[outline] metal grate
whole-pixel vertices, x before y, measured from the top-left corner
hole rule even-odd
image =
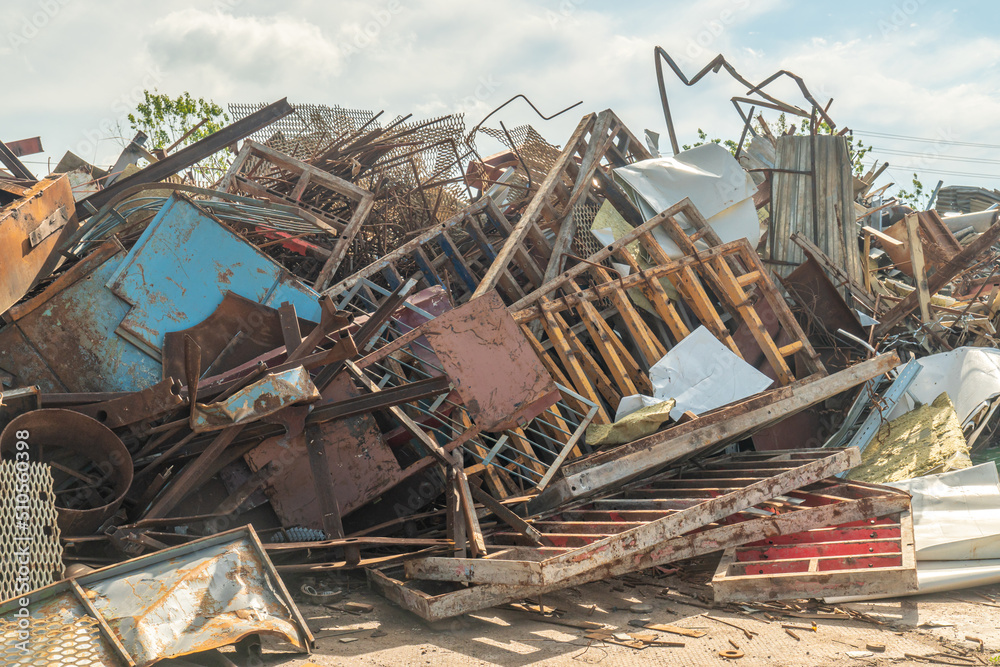
[[[0,619],[0,663],[6,667],[109,667],[120,663],[109,663],[99,657],[108,652],[100,649],[103,642],[100,632],[98,619],[85,615],[68,624],[56,616],[44,619],[29,618],[28,639],[23,641],[18,622]]]
[[[52,475],[48,465],[36,462],[0,461],[0,599],[4,600],[50,584],[61,578],[63,569]],[[25,590],[23,572],[19,581],[19,569],[26,560],[28,569],[27,582],[29,588]]]

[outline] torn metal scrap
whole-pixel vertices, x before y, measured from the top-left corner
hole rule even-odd
[[[312,635],[251,526],[247,526],[107,567],[29,592],[30,605],[21,607],[16,597],[0,605],[4,645],[10,642],[11,623],[20,608],[27,609],[31,641],[45,647],[85,642],[104,665],[151,665],[159,661],[233,644],[251,634],[273,635],[287,642],[301,652],[309,652],[313,644]]]

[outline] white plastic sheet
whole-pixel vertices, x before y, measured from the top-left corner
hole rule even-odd
[[[641,407],[672,398],[677,402],[670,415],[675,421],[688,410],[697,415],[745,398],[767,389],[774,381],[733,353],[703,326],[692,332],[649,369],[649,376],[654,389],[653,397],[637,395],[622,398],[616,416],[616,420]]]
[[[911,493],[917,561],[1000,559],[1000,478],[995,463],[989,462],[971,468],[916,478],[886,485]]]
[[[760,232],[757,214],[752,199],[756,187],[751,177],[725,148],[712,142],[669,157],[654,158],[614,169],[615,176],[634,192],[641,212],[646,221],[688,196],[724,243],[747,237],[755,246]],[[655,230],[653,236],[671,258],[680,258],[684,254],[662,230]]]

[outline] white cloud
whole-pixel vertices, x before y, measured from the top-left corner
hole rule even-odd
[[[279,14],[267,17],[241,16],[192,8],[173,12],[154,22],[148,31],[150,54],[166,68],[206,70],[214,80],[255,81],[264,85],[292,78],[304,71],[320,84],[341,71],[341,52],[335,43],[326,38],[318,26],[303,19]]]

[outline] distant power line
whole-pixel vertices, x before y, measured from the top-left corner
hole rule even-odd
[[[865,136],[870,136],[895,139],[909,141],[972,147],[996,149],[1000,149],[1000,145],[971,142],[949,141],[941,139],[911,136],[860,130],[853,130],[854,134]]]
[[[989,164],[1000,164],[1000,159],[977,158],[956,156],[932,155],[925,153],[882,148],[883,147],[872,147],[873,154],[884,154],[921,157],[931,160],[938,160]]]

